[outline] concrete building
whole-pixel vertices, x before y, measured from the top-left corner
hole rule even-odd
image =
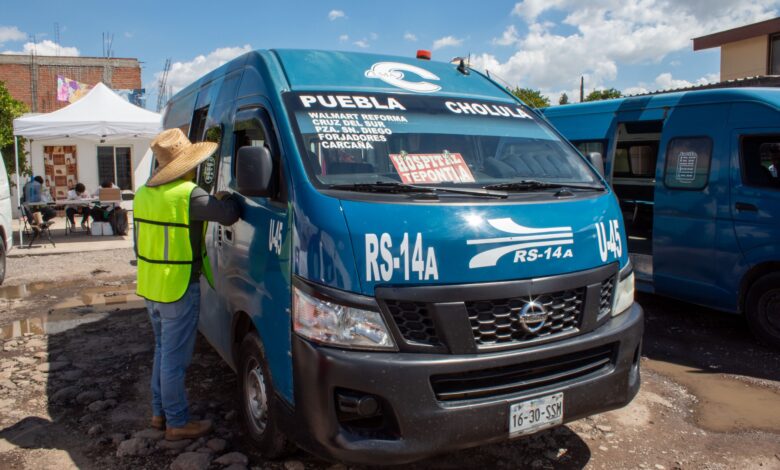
[[[776,75],[780,75],[780,17],[692,39],[694,51],[720,47],[721,54],[720,61],[720,80],[725,81],[753,77]]]
[[[57,101],[57,77],[62,76],[89,85],[94,85],[100,82],[115,90],[141,90],[141,69],[139,61],[134,58],[70,57],[58,56],[15,55],[0,55],[0,81],[4,82],[10,93],[14,98],[25,103],[32,113],[44,113],[54,111],[68,105],[69,101]]]

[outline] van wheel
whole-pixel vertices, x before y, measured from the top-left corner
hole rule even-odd
[[[780,349],[780,273],[775,273],[763,277],[756,281],[750,289],[746,301],[746,314],[749,326],[755,336],[761,341],[775,348]]]
[[[261,341],[255,332],[251,332],[246,335],[241,344],[240,351],[239,386],[242,421],[247,434],[265,458],[272,459],[281,457],[289,451],[288,440],[279,427],[272,403],[276,399]]]
[[[6,249],[4,240],[0,239],[0,286],[4,281],[6,270]]]

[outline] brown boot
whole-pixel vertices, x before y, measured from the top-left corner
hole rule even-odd
[[[164,430],[166,421],[164,416],[152,416],[152,418],[150,424],[151,427],[158,430]]]
[[[210,420],[203,420],[199,421],[191,421],[182,427],[167,427],[165,433],[165,439],[169,441],[174,441],[186,439],[196,439],[209,433],[212,427],[212,424]]]

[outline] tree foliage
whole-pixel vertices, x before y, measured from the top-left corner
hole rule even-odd
[[[588,94],[584,99],[585,102],[611,99],[618,98],[622,97],[622,92],[614,88],[608,88],[610,89],[599,90],[595,90]]]
[[[521,88],[517,87],[510,92],[520,99],[526,104],[534,108],[542,108],[550,106],[550,100],[539,91],[531,88]]]
[[[563,92],[560,97],[559,100],[559,105],[562,105],[569,104],[569,99],[568,95],[564,92]]]
[[[15,172],[14,142],[13,131],[13,120],[18,117],[27,112],[27,108],[24,103],[13,98],[7,88],[4,82],[0,80],[0,148],[9,176]],[[22,150],[23,146],[23,139],[20,139],[20,159],[21,173],[30,173],[27,171],[26,156]]]

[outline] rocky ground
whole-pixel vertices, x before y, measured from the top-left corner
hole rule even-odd
[[[123,289],[129,280],[86,279],[81,287],[52,285],[46,291],[51,305],[60,305],[47,315],[40,302],[24,297],[10,307],[0,307],[0,468],[103,469],[107,468],[238,469],[345,469],[344,465],[322,461],[300,450],[279,461],[265,461],[245,439],[238,423],[235,376],[205,341],[199,340],[188,380],[193,414],[215,421],[215,431],[204,439],[172,443],[162,439],[162,433],[146,427],[150,417],[148,388],[153,341],[145,313],[128,295],[127,302],[94,306],[61,303],[66,291],[95,288],[96,283],[108,283],[107,288]],[[440,456],[403,468],[564,468],[729,469],[733,468],[780,469],[780,419],[773,419],[780,408],[780,355],[755,344],[740,319],[645,295],[639,298],[647,312],[642,390],[630,406],[516,440]]]

